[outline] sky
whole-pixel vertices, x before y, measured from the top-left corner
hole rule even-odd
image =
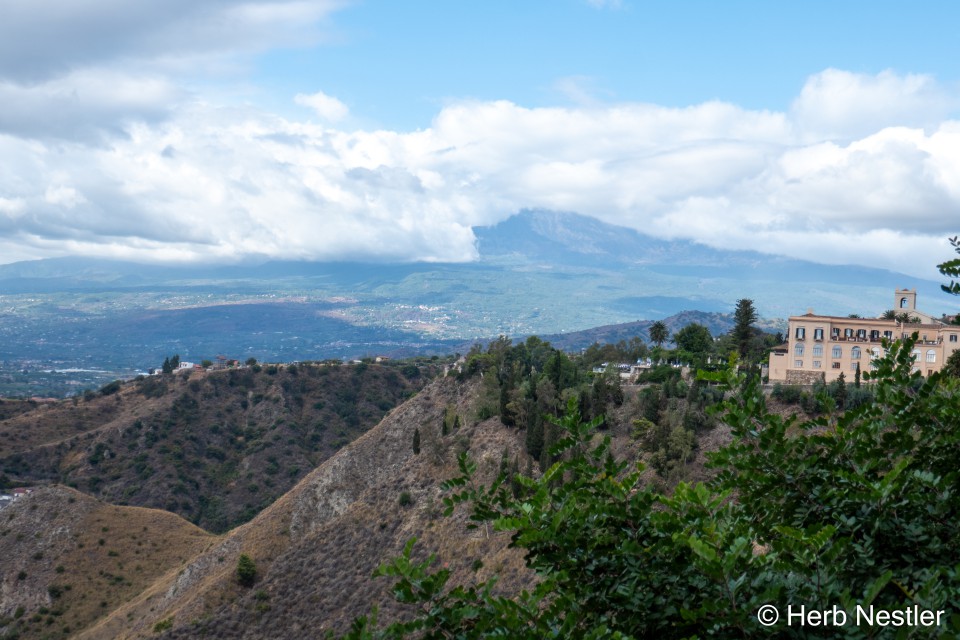
[[[69,255],[166,262],[233,262],[275,259],[313,260],[468,261],[478,257],[472,227],[495,224],[526,208],[576,212],[663,238],[689,239],[722,249],[749,249],[832,264],[863,264],[938,280],[934,265],[953,257],[947,238],[960,233],[960,50],[955,33],[960,3],[863,1],[805,3],[611,0],[486,0],[482,2],[365,0],[0,0],[0,263]]]

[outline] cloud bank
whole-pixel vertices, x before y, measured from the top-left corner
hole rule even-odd
[[[529,108],[506,101],[456,101],[439,110],[429,127],[413,132],[350,127],[352,112],[340,99],[312,86],[288,100],[312,110],[299,120],[252,106],[209,100],[182,82],[181,64],[217,65],[234,53],[324,37],[323,20],[342,3],[309,1],[173,3],[146,2],[156,11],[131,12],[125,3],[103,0],[84,15],[63,0],[52,22],[34,20],[26,2],[16,0],[0,31],[0,190],[0,256],[4,261],[70,254],[164,261],[233,261],[253,258],[466,261],[477,258],[471,227],[494,224],[525,208],[573,211],[662,237],[689,239],[727,249],[753,249],[823,262],[867,264],[932,278],[934,263],[950,257],[946,237],[960,232],[960,95],[930,77],[889,72],[869,76],[831,68],[809,78],[787,111],[757,111],[718,101],[675,109],[651,104],[586,103],[569,108]],[[65,38],[73,19],[86,21],[79,38]]]

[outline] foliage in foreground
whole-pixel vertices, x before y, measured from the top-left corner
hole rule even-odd
[[[402,556],[381,567],[377,574],[395,578],[394,597],[413,608],[412,618],[380,628],[374,617],[357,620],[347,638],[488,638],[895,637],[960,637],[960,482],[956,462],[960,457],[960,384],[953,378],[935,376],[925,381],[910,373],[912,341],[894,344],[871,375],[876,401],[838,415],[803,423],[768,413],[756,381],[743,379],[734,368],[716,377],[740,391],[726,404],[723,419],[733,430],[734,442],[716,454],[713,463],[721,470],[710,484],[679,485],[671,496],[658,493],[640,483],[640,470],[612,457],[607,440],[595,436],[597,422],[583,423],[573,403],[558,423],[563,432],[553,451],[561,458],[538,479],[518,476],[522,496],[516,499],[505,476],[488,487],[476,487],[472,478],[475,466],[463,456],[460,477],[449,482],[448,510],[469,503],[475,523],[491,522],[498,531],[512,532],[512,545],[523,549],[539,580],[534,590],[507,597],[497,594],[493,579],[470,586],[448,586],[449,572],[412,559],[413,540]],[[941,628],[856,627],[851,618],[857,605],[892,610],[913,606],[947,613]],[[825,610],[837,606],[849,614],[845,627],[786,625],[786,606]],[[768,603],[781,610],[780,622],[768,629],[756,621],[757,610]]]

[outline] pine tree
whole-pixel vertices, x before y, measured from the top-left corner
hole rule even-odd
[[[844,373],[842,371],[837,378],[836,401],[839,409],[843,410],[845,408],[847,397],[847,393]]]
[[[421,437],[420,433],[419,428],[415,428],[413,439],[412,447],[414,455],[419,455],[421,448]]]
[[[752,324],[757,320],[758,316],[752,300],[748,299],[738,299],[734,316],[735,324],[733,331],[733,336],[737,345],[741,359],[746,360],[748,355],[750,341],[753,335],[753,329]]]

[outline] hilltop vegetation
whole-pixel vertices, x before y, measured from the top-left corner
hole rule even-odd
[[[195,372],[146,377],[126,384],[112,383],[84,399],[47,403],[6,403],[17,407],[0,425],[0,469],[10,485],[61,482],[113,503],[167,509],[210,531],[222,532],[248,520],[282,495],[311,470],[375,424],[391,409],[412,395],[438,371],[438,364],[421,365],[271,365],[223,371]]]
[[[956,456],[960,449],[960,380],[938,374],[925,379],[911,372],[913,343],[896,343],[871,374],[877,402],[805,422],[771,413],[755,380],[731,370],[710,377],[736,393],[724,406],[723,420],[735,438],[711,457],[720,474],[705,483],[679,485],[668,494],[642,482],[642,470],[612,454],[612,441],[595,433],[602,420],[583,421],[572,399],[563,420],[553,420],[560,436],[549,454],[557,459],[541,477],[502,474],[492,483],[476,482],[476,465],[462,455],[460,476],[446,483],[448,514],[465,502],[474,522],[511,536],[511,547],[521,551],[539,578],[533,590],[496,593],[490,578],[461,582],[433,561],[411,556],[412,542],[396,560],[382,565],[377,574],[393,579],[396,601],[410,607],[410,618],[384,627],[363,617],[346,637],[355,640],[414,637],[611,638],[769,637],[773,633],[787,637],[921,637],[956,638],[960,633],[960,495]],[[802,624],[786,619],[787,605],[819,611],[839,611],[845,622]],[[857,606],[898,613],[854,622]]]

